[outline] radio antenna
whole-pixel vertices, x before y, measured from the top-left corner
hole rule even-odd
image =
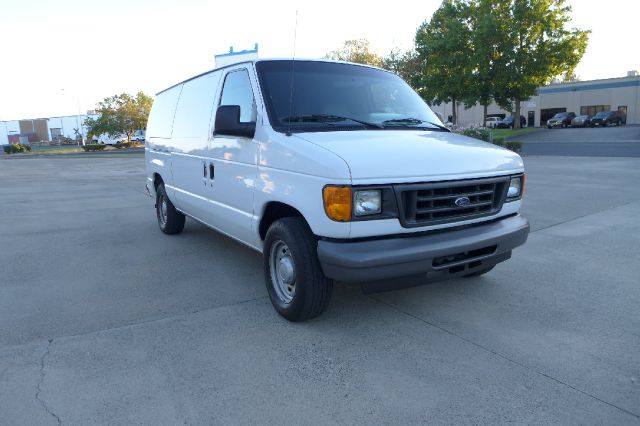
[[[291,74],[290,97],[290,108],[288,118],[288,126],[289,124],[288,132],[286,133],[287,137],[292,135],[291,130],[291,120],[293,112],[293,102],[294,80],[295,59],[296,53],[297,27],[298,23],[298,10],[296,10],[295,18],[294,35],[293,53],[292,62]]]

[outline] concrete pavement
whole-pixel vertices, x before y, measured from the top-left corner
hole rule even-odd
[[[313,321],[295,325],[280,318],[270,305],[263,283],[259,255],[188,219],[184,234],[167,237],[157,229],[152,200],[144,194],[143,158],[56,158],[1,160],[0,164],[0,253],[3,265],[0,280],[0,424],[226,424],[230,423],[335,424],[487,424],[508,423],[599,424],[640,424],[640,321],[638,317],[640,258],[637,248],[640,234],[640,159],[526,157],[528,175],[525,209],[533,231],[526,245],[516,250],[512,259],[484,277],[433,283],[405,290],[364,296],[356,285],[338,283],[328,312]],[[403,278],[421,283],[420,277]]]

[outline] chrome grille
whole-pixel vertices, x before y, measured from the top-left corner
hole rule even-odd
[[[423,184],[398,185],[395,189],[400,198],[399,203],[401,207],[401,221],[404,227],[421,226],[467,220],[495,213],[500,209],[504,200],[508,186],[508,176],[498,178],[442,182]]]

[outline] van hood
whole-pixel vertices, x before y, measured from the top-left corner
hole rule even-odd
[[[405,182],[427,180],[443,180],[494,176],[520,172],[523,168],[523,162],[519,155],[509,150],[475,139],[453,133],[421,130],[365,130],[330,132],[302,133],[295,134],[296,137],[328,149],[343,159],[349,167],[353,182],[364,181]]]

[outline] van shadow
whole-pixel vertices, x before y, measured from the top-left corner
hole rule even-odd
[[[433,303],[437,306],[439,297],[451,293],[457,293],[465,288],[477,286],[474,279],[448,279],[441,275],[419,274],[405,277],[361,283],[335,282],[331,302],[326,312],[314,321],[331,321],[340,318],[352,318],[355,313],[360,317],[369,318],[378,314],[383,307],[377,300],[388,295],[393,295],[395,301],[418,298],[427,304]],[[262,266],[262,257],[260,253],[195,221],[189,221],[182,235],[189,240],[188,244],[198,253],[199,261],[207,264],[208,269],[212,275],[217,275],[223,277],[208,291],[241,294],[247,297],[263,297],[268,301],[268,295],[265,284]],[[217,295],[211,295],[211,299],[216,299]]]

